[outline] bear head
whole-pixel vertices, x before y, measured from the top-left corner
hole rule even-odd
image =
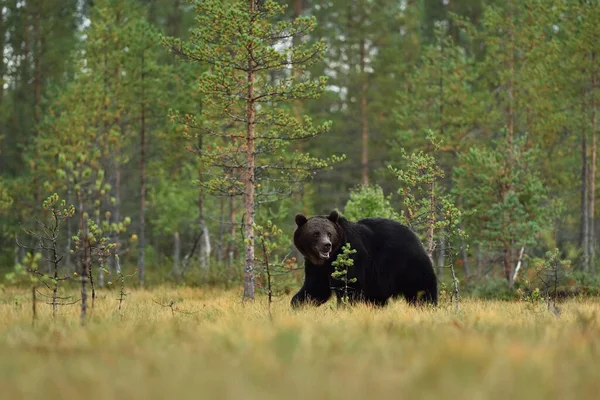
[[[318,265],[323,265],[326,261],[330,259],[331,255],[342,246],[344,239],[344,233],[338,221],[339,217],[338,211],[332,211],[329,216],[314,216],[307,219],[304,215],[300,214],[296,215],[295,220],[297,227],[294,233],[294,244],[301,254],[313,264]]]

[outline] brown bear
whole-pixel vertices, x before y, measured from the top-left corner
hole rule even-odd
[[[305,259],[305,278],[303,287],[292,297],[291,304],[294,308],[307,303],[318,305],[326,303],[334,289],[339,302],[345,282],[331,277],[334,270],[332,263],[341,252],[342,247],[348,242],[357,252],[350,256],[354,262],[348,269],[348,278],[357,280],[348,284],[348,292],[351,302],[361,301],[380,306],[385,305],[388,299],[402,296],[409,304],[426,303],[437,305],[437,279],[431,261],[418,237],[406,226],[393,220],[382,218],[363,218],[354,223],[339,215],[337,211],[332,211],[329,216],[314,216],[307,219],[304,215],[298,214],[295,219],[297,227],[294,233],[294,244]]]

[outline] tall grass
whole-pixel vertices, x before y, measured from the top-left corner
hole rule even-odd
[[[361,306],[338,310],[333,301],[321,307],[291,311],[288,297],[273,305],[273,321],[269,320],[266,298],[260,298],[254,303],[241,304],[239,293],[167,288],[148,291],[134,291],[126,300],[123,319],[119,317],[115,292],[101,292],[86,328],[79,327],[77,306],[61,308],[57,321],[52,322],[50,305],[38,304],[38,320],[32,328],[28,292],[11,290],[0,293],[0,398],[87,399],[365,399],[409,398],[430,399],[596,399],[600,394],[600,325],[596,316],[600,310],[600,302],[571,300],[559,306],[563,312],[557,317],[540,304],[463,300],[460,313],[454,312],[451,304],[443,304],[436,309],[416,309],[397,301],[382,310]],[[157,304],[168,305],[171,300],[178,311]]]

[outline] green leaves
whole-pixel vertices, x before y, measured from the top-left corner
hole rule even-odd
[[[348,277],[350,267],[354,266],[354,261],[350,256],[357,253],[357,249],[352,249],[350,243],[346,243],[342,248],[342,252],[337,256],[336,260],[331,263],[334,268],[334,272],[330,275],[335,279],[340,280],[345,284],[342,288],[342,304],[347,305],[349,301],[348,284],[357,282],[357,277],[351,278]]]
[[[396,220],[400,220],[400,215],[397,214],[391,204],[391,195],[386,197],[383,192],[383,189],[378,185],[361,185],[352,190],[349,198],[344,207],[344,216],[350,220],[355,221],[362,218],[373,217],[379,217],[388,218]]]
[[[462,206],[469,211],[466,215],[466,221],[476,240],[491,243],[495,245],[513,243],[518,246],[535,244],[536,235],[542,230],[549,227],[559,210],[557,202],[549,199],[549,190],[535,169],[537,149],[525,149],[526,136],[516,141],[513,149],[507,152],[503,141],[494,141],[490,147],[478,145],[459,157],[460,166],[454,169],[456,193],[460,194]],[[513,153],[513,161],[509,160],[509,153]]]
[[[208,68],[194,77],[202,100],[202,112],[197,114],[174,112],[170,116],[182,129],[184,136],[201,140],[202,144],[198,152],[204,173],[199,183],[212,194],[242,195],[245,191],[244,175],[233,171],[242,171],[250,168],[256,171],[254,185],[257,200],[266,202],[286,197],[301,182],[311,178],[316,170],[323,169],[338,161],[339,157],[321,159],[289,150],[292,143],[316,137],[329,131],[331,124],[328,120],[316,126],[311,117],[294,115],[287,104],[299,100],[319,97],[327,84],[327,76],[311,77],[305,72],[307,67],[320,60],[326,48],[323,41],[312,43],[295,40],[314,31],[317,20],[313,17],[300,17],[291,22],[279,19],[285,8],[273,1],[253,2],[239,0],[230,2],[205,0],[193,2],[197,23],[188,42],[176,38],[162,37],[163,44],[176,56]]]

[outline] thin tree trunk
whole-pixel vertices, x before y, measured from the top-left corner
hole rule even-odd
[[[179,35],[181,23],[181,16],[179,8],[180,8],[180,0],[173,0],[173,8],[170,15],[168,19],[169,23],[167,28],[169,32],[169,36],[178,37]]]
[[[34,119],[37,126],[40,122],[41,114],[40,114],[42,83],[41,73],[42,41],[40,30],[41,30],[40,24],[41,10],[41,0],[36,0],[36,8],[34,12],[33,24],[34,48],[35,49],[34,54]]]
[[[41,17],[41,0],[36,0],[35,5],[35,9],[33,17],[33,31],[34,49],[33,53],[34,61],[34,115],[36,138],[39,136],[39,126],[41,119],[41,111],[42,73],[42,66],[41,62],[42,54],[42,42],[40,21]],[[34,171],[36,208],[37,207],[41,208],[42,198],[42,184],[39,179],[37,162],[35,163],[33,167]]]
[[[476,254],[477,270],[478,276],[479,278],[483,277],[483,258],[482,254],[481,245],[480,243],[477,243],[477,250]]]
[[[220,267],[224,259],[225,246],[224,245],[224,232],[225,226],[224,222],[225,214],[224,215],[225,209],[225,198],[221,196],[220,201],[219,224],[217,250],[217,263]]]
[[[428,245],[427,252],[432,262],[433,262],[433,252],[435,247],[434,232],[434,226],[436,221],[435,214],[435,183],[431,183],[429,198],[430,204],[429,216],[428,227]]]
[[[104,286],[104,275],[103,271],[104,265],[104,261],[100,261],[98,267],[98,273],[97,286],[101,288]],[[96,218],[96,223],[98,227],[102,226],[100,219],[100,214],[99,212]],[[94,304],[94,298],[91,303]],[[93,305],[92,308],[94,308]]]
[[[5,33],[6,28],[4,11],[6,4],[6,0],[0,0],[0,54],[5,55],[5,43],[6,31]],[[5,64],[4,57],[0,57],[0,81],[3,82],[5,81],[4,77],[6,70]],[[4,88],[4,84],[0,84],[0,106],[3,102]]]
[[[506,279],[510,284],[511,277],[511,273],[512,269],[510,253],[510,247],[508,243],[505,243],[504,247],[503,256],[503,266],[504,274]]]
[[[203,187],[204,186],[200,185],[198,196],[199,216],[199,225],[200,233],[203,237],[200,243],[200,248],[198,253],[200,265],[201,268],[205,269],[209,267],[210,243],[209,233],[207,227],[204,214],[204,192]],[[202,180],[202,173],[203,167],[202,162],[199,167],[199,179]],[[202,150],[202,138],[200,135],[199,142],[199,150]]]
[[[302,118],[301,116],[302,112],[302,100],[298,99],[294,101],[294,110],[295,116],[298,122],[301,122]],[[294,20],[300,17],[303,9],[303,0],[294,0],[294,13],[293,18]],[[295,82],[298,82],[300,78],[301,72],[301,68],[294,67],[293,73]],[[293,38],[294,42],[295,40],[294,46],[298,45],[301,41],[301,39],[298,35]],[[299,141],[298,145],[301,147],[303,142]]]
[[[140,192],[139,229],[139,247],[138,264],[139,282],[141,286],[144,286],[145,280],[145,220],[146,198],[146,136],[145,113],[144,80],[145,76],[144,65],[144,54],[142,51],[141,60],[141,88],[142,92],[141,99],[141,118],[140,141]]]
[[[70,272],[72,271],[71,266],[72,263],[71,258],[72,236],[72,227],[70,219],[67,219],[66,222],[67,236],[66,234],[65,263],[66,271]],[[66,201],[68,207],[72,201],[72,194],[71,185],[67,184],[67,197]]]
[[[461,237],[460,242],[461,250],[461,254],[463,265],[463,272],[465,277],[467,277],[471,275],[468,257],[466,249],[466,244],[464,238]],[[462,223],[458,225],[459,229],[463,230],[462,229]]]
[[[120,197],[121,175],[121,170],[118,158],[115,158],[115,200],[113,208],[113,219],[118,225],[120,218]],[[119,253],[119,245],[115,249],[115,256],[112,258],[113,270],[114,273],[120,273],[120,264],[118,261]],[[120,237],[119,233],[115,233],[114,242],[119,243],[120,241]]]
[[[235,244],[236,230],[235,217],[236,219],[235,201],[234,196],[231,196],[230,199],[229,217],[230,229],[230,235],[228,245],[228,266],[232,268],[235,257]]]
[[[446,239],[442,238],[439,243],[438,255],[437,266],[437,274],[438,280],[442,278],[443,274],[443,270],[445,265],[445,259]]]
[[[361,84],[360,115],[361,113],[361,155],[362,177],[362,185],[369,185],[369,165],[368,144],[369,140],[368,125],[367,102],[367,94],[368,86],[366,70],[366,41],[363,32],[360,41],[360,62]],[[365,18],[363,14],[362,22],[364,23]]]
[[[509,167],[512,172],[514,155],[513,153],[514,133],[514,120],[515,120],[513,104],[514,94],[514,84],[513,80],[514,76],[514,33],[512,27],[513,22],[512,9],[512,0],[509,0],[510,17],[510,23],[511,27],[509,30],[509,54],[508,65],[509,75],[507,103],[506,109],[508,141],[509,159]]]
[[[521,268],[524,251],[525,247],[523,245],[519,253],[518,261],[513,273],[510,286],[512,287],[518,276],[518,273]]]
[[[591,69],[592,73],[591,80],[591,139],[590,160],[589,193],[589,211],[588,216],[589,220],[588,235],[589,233],[588,246],[588,254],[589,256],[588,271],[595,269],[595,259],[594,255],[595,251],[595,187],[596,161],[596,92],[596,72],[595,65],[596,57],[595,52],[592,51],[591,56]]]
[[[589,180],[588,155],[587,130],[584,123],[582,126],[582,157],[581,180],[581,222],[580,241],[583,252],[583,259],[582,268],[585,272],[589,270],[589,211],[590,209],[588,204],[589,198]],[[585,103],[583,103],[582,108],[585,112]]]
[[[302,124],[303,103],[301,99],[296,99],[293,104],[294,113],[297,122]],[[294,204],[298,207],[302,207],[304,203],[304,196],[307,194],[302,190],[294,192]],[[303,0],[294,0],[294,11],[293,20],[295,20],[301,16],[303,8]],[[294,82],[296,83],[300,82],[302,72],[301,67],[293,66],[293,72]],[[295,48],[301,44],[302,38],[297,34],[293,39],[293,46]],[[295,149],[301,153],[304,151],[304,141],[297,141]]]
[[[513,15],[512,0],[508,0],[509,14],[509,23],[510,27],[508,33],[508,45],[509,49],[508,62],[509,80],[508,82],[506,112],[507,125],[508,165],[508,176],[512,177],[514,166],[514,133],[515,119],[514,100],[515,96],[514,89],[514,46]],[[504,245],[504,273],[507,280],[510,283],[513,268],[511,260],[512,252],[511,242],[507,241]],[[504,196],[512,190],[512,181],[506,185]],[[511,209],[508,224],[512,223],[513,218]]]
[[[80,264],[81,266],[80,270],[81,292],[80,322],[82,326],[86,324],[87,310],[87,279],[91,264],[90,246],[89,244],[87,232],[87,225],[84,216],[84,205],[82,195],[78,190],[77,195],[79,206],[79,229],[82,246],[82,256]]]
[[[173,236],[174,249],[173,256],[173,274],[176,280],[176,281],[180,281],[181,277],[180,265],[181,255],[181,246],[180,235],[178,231],[174,231]]]
[[[254,65],[252,61],[254,57],[254,50],[250,46],[249,51],[247,82],[248,87],[247,92],[247,122],[246,126],[247,132],[246,144],[247,158],[246,172],[244,176],[245,192],[245,220],[244,224],[245,238],[245,259],[244,282],[244,299],[254,299],[255,295],[254,280],[254,232],[253,228],[255,209],[255,126],[254,77]],[[250,14],[255,13],[255,0],[249,0]],[[253,36],[253,29],[251,25],[249,35]]]

